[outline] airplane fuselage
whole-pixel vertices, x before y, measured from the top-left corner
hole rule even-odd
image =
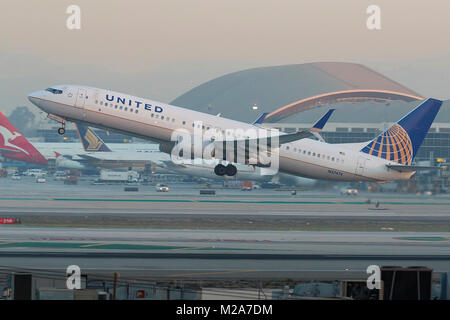
[[[193,134],[195,129],[200,129],[205,135],[209,132],[241,129],[246,130],[255,128],[254,125],[174,106],[159,102],[112,91],[83,86],[61,85],[52,88],[62,91],[59,95],[46,91],[33,92],[29,97],[30,101],[46,112],[69,121],[81,122],[98,128],[109,129],[141,138],[149,139],[163,144],[171,142],[172,133],[181,128]],[[307,138],[280,145],[279,153],[279,171],[286,173],[314,179],[342,181],[365,181],[384,182],[392,180],[404,180],[410,178],[415,172],[400,172],[387,168],[386,164],[395,164],[393,162],[363,153],[353,144],[331,144]],[[194,128],[200,120],[204,126],[200,128]]]

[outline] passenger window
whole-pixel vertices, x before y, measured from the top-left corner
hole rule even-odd
[[[182,124],[185,125],[186,123],[186,121],[182,121]]]
[[[133,109],[130,108],[130,112],[133,112]]]
[[[332,156],[331,161],[334,161],[336,159],[333,157]]]
[[[127,111],[128,109],[128,107],[126,107],[125,106],[124,111]]]
[[[308,155],[311,155],[311,152],[309,150]]]
[[[153,112],[151,115],[152,119],[154,116]]]
[[[98,104],[98,100],[97,101],[96,99],[95,104]]]
[[[103,101],[100,101],[100,105],[103,105]]]
[[[317,154],[317,157],[320,158],[320,154]]]
[[[312,155],[315,156],[316,156],[316,153],[314,151]]]
[[[123,106],[120,106],[119,109],[122,110],[123,108]]]
[[[108,103],[105,102],[105,106],[108,106]]]
[[[117,107],[119,106],[115,105],[115,109],[119,108]]]
[[[136,115],[138,113],[138,109],[136,109],[135,111]]]

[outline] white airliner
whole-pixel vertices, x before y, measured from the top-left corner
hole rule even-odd
[[[417,170],[429,168],[412,165],[413,160],[442,104],[439,100],[427,99],[390,128],[371,141],[360,143],[338,144],[330,144],[323,141],[310,139],[315,130],[300,131],[292,134],[279,133],[279,150],[274,146],[268,150],[279,154],[279,171],[286,173],[316,179],[343,181],[366,181],[381,182],[410,179]],[[261,126],[228,119],[108,90],[94,88],[85,86],[59,85],[44,90],[31,93],[28,97],[31,102],[50,115],[49,117],[62,123],[59,133],[64,133],[65,121],[75,121],[101,128],[110,129],[130,135],[159,142],[162,149],[168,153],[172,151],[174,143],[172,133],[181,128],[193,135],[199,128],[202,133],[220,132],[224,133],[228,130],[243,130],[256,129],[261,130]],[[219,163],[214,170],[219,175],[236,175],[236,167],[230,164],[225,167]],[[213,145],[220,145],[223,141],[219,139]],[[195,128],[200,120],[204,124]],[[246,160],[256,156],[251,153]],[[270,131],[266,136],[273,136]],[[224,154],[231,152],[227,149]],[[228,141],[226,135],[224,140]]]

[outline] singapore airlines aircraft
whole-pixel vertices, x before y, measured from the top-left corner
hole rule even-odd
[[[384,182],[394,180],[405,180],[411,178],[417,170],[426,168],[411,164],[442,104],[439,100],[427,99],[387,130],[374,139],[363,143],[329,144],[323,141],[310,139],[315,130],[311,129],[290,134],[281,133],[276,137],[280,146],[267,146],[268,153],[278,153],[279,170],[286,173],[316,179],[344,181],[365,181]],[[59,85],[44,90],[31,93],[28,97],[31,102],[50,115],[49,117],[62,123],[59,133],[64,133],[65,121],[81,122],[97,127],[109,129],[158,142],[165,152],[171,152],[175,143],[173,133],[181,128],[196,138],[195,132],[208,133],[222,132],[226,136],[213,142],[216,147],[228,142],[226,133],[230,130],[263,130],[259,125],[249,124],[141,98],[107,90],[83,86],[67,85]],[[225,166],[218,164],[214,170],[217,175],[235,175],[237,168],[231,164]],[[247,154],[244,161],[255,158],[255,154]],[[237,139],[232,139],[233,144],[237,145]],[[266,136],[273,137],[273,133],[269,132]],[[231,150],[224,150],[224,155]]]

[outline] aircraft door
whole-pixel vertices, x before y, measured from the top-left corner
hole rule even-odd
[[[365,158],[360,156],[359,158],[358,156],[357,163],[355,173],[359,175],[363,175],[365,167],[366,161],[366,159]]]
[[[78,93],[76,101],[76,107],[81,107],[82,109],[85,105],[86,95],[86,89],[82,88],[79,88],[78,91]]]

